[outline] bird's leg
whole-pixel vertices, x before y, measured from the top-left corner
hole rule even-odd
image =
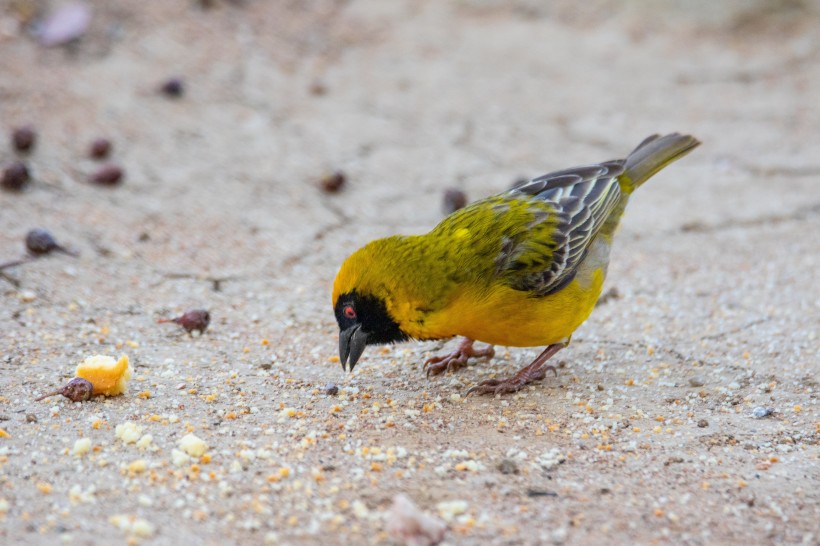
[[[544,379],[547,371],[552,371],[557,377],[557,371],[554,366],[545,364],[552,356],[567,345],[567,343],[559,343],[550,345],[538,356],[531,363],[520,370],[513,377],[506,379],[492,379],[484,381],[466,391],[468,395],[472,393],[485,394],[500,394],[516,392],[528,383],[539,380]]]
[[[481,357],[492,358],[495,353],[493,346],[489,344],[486,348],[480,349],[473,348],[474,340],[465,337],[456,350],[448,355],[432,357],[425,362],[424,367],[428,377],[431,375],[437,375],[445,371],[455,371],[465,366],[470,357],[480,358]]]

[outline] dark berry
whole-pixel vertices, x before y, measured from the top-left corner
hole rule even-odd
[[[206,330],[210,322],[210,315],[207,310],[199,309],[187,310],[183,315],[168,320],[167,318],[158,320],[159,323],[173,322],[181,326],[189,334],[195,331],[202,333]]]
[[[99,185],[112,186],[119,184],[124,176],[123,169],[115,165],[105,165],[96,171],[90,178],[91,182]]]
[[[61,247],[56,241],[49,231],[42,228],[34,228],[27,233],[25,240],[26,247],[29,252],[36,255],[46,254]]]
[[[161,92],[167,96],[173,98],[178,98],[182,97],[184,93],[185,87],[183,80],[179,78],[172,78],[163,83],[160,88]]]
[[[466,206],[467,202],[467,196],[462,190],[454,188],[449,188],[445,190],[443,200],[443,209],[446,214],[450,214]]]
[[[13,131],[12,138],[14,148],[17,152],[26,153],[31,151],[35,147],[37,135],[31,126],[18,127]]]
[[[30,175],[27,166],[22,162],[18,161],[11,164],[4,169],[2,179],[0,183],[3,189],[10,191],[22,191],[29,182],[30,180]]]
[[[36,256],[47,254],[53,251],[58,251],[75,257],[77,254],[67,249],[58,243],[50,232],[42,228],[33,228],[26,234],[25,243],[26,247],[30,254]]]
[[[85,379],[77,377],[73,379],[60,389],[54,391],[36,398],[35,401],[39,401],[58,394],[63,396],[75,402],[80,402],[90,400],[93,394],[93,386],[91,382]]]
[[[89,155],[94,159],[103,159],[107,158],[110,154],[112,145],[108,139],[102,138],[98,138],[93,141],[90,147],[89,151]]]

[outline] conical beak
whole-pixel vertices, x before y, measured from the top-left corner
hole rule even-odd
[[[348,371],[352,371],[363,352],[367,343],[368,334],[361,330],[361,325],[357,324],[340,332],[339,343],[339,354],[340,360],[343,370]]]

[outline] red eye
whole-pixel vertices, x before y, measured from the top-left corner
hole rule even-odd
[[[354,309],[351,305],[347,305],[346,307],[345,305],[343,312],[345,316],[349,319],[355,319],[357,315],[355,310]]]

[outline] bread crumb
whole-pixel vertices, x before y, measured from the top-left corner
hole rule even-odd
[[[195,457],[201,457],[207,450],[208,446],[204,441],[192,433],[189,433],[180,439],[179,444],[180,449],[190,456]]]
[[[143,427],[132,422],[126,422],[115,426],[115,436],[121,440],[124,444],[136,443],[142,436]]]
[[[111,396],[122,394],[127,388],[128,382],[132,375],[128,357],[124,354],[117,360],[107,355],[95,355],[87,358],[77,366],[75,373],[76,376],[90,381],[94,387],[93,394]]]
[[[90,450],[92,444],[90,438],[81,438],[76,440],[73,447],[73,454],[78,457],[87,454]]]

